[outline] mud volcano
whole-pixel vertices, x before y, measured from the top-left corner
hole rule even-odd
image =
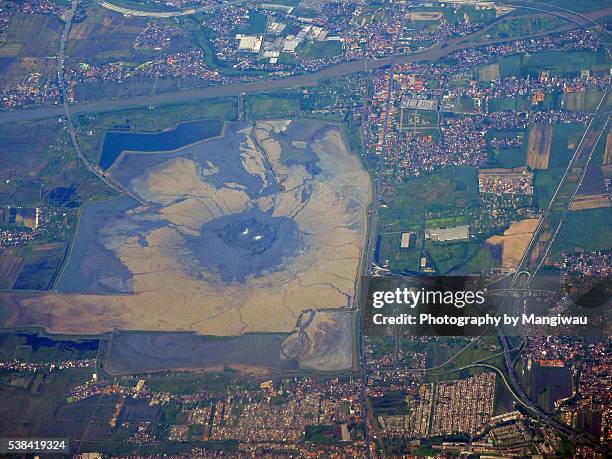
[[[217,272],[224,282],[242,281],[251,276],[260,276],[283,267],[283,259],[296,255],[301,248],[302,238],[298,225],[293,219],[285,217],[276,217],[269,213],[253,208],[241,213],[224,216],[209,222],[201,227],[201,236],[188,239],[187,246],[201,265]]]
[[[55,333],[102,333],[115,329],[166,331],[194,331],[201,335],[234,336],[256,333],[291,333],[304,310],[318,311],[310,326],[301,326],[299,332],[308,337],[308,347],[291,338],[285,344],[284,356],[294,355],[304,368],[341,369],[351,367],[351,315],[366,232],[367,208],[371,200],[370,180],[358,157],[349,153],[338,127],[312,120],[270,120],[253,125],[245,122],[227,123],[223,136],[170,151],[124,152],[109,169],[110,178],[139,198],[139,204],[126,197],[91,203],[83,213],[70,255],[60,280],[58,291],[34,297],[28,294],[11,299],[10,326],[42,326]]]

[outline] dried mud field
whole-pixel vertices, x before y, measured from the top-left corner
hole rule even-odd
[[[202,335],[233,336],[256,332],[291,333],[304,311],[339,308],[338,320],[345,326],[347,308],[353,305],[367,222],[366,210],[371,198],[370,181],[358,158],[349,153],[337,127],[313,121],[262,121],[253,126],[243,122],[228,123],[223,136],[170,152],[125,152],[113,167],[111,177],[140,198],[145,206],[125,197],[90,205],[84,210],[68,264],[53,294],[3,297],[8,307],[5,326],[41,326],[53,333],[100,333],[115,329],[163,331],[192,331]]]

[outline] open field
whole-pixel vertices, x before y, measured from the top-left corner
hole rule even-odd
[[[513,222],[511,226],[506,230],[502,236],[496,235],[487,239],[487,243],[494,245],[502,245],[502,267],[507,268],[516,268],[529,244],[535,230],[538,224],[539,220],[534,218]]]
[[[583,112],[584,111],[594,111],[604,94],[600,91],[586,91],[582,92],[563,93],[563,104],[565,109],[571,111]]]
[[[612,164],[612,131],[609,131],[606,138],[605,152],[604,154],[603,165],[606,166]]]
[[[510,18],[496,25],[487,31],[487,36],[491,38],[508,38],[524,36],[558,28],[560,26],[568,22],[562,18],[554,17],[544,16],[542,17],[530,17],[524,18],[518,17],[514,18]]]
[[[423,226],[426,212],[446,211],[466,208],[475,202],[478,194],[478,188],[477,173],[475,169],[465,167],[445,168],[441,173],[408,179],[398,187],[392,195],[385,197],[389,206],[381,211],[380,225],[397,221],[402,230]]]
[[[526,165],[527,147],[528,143],[526,140],[528,136],[525,130],[519,130],[515,129],[507,130],[500,130],[494,129],[487,132],[488,150],[488,159],[486,167],[510,169],[524,166]],[[494,139],[516,138],[521,137],[522,142],[521,146],[504,147],[498,148],[493,148],[489,143]]]
[[[498,80],[500,77],[500,69],[499,64],[495,63],[493,64],[489,64],[483,66],[478,69],[479,79],[482,81],[487,81]]]
[[[293,116],[299,113],[300,109],[298,96],[282,94],[259,94],[246,96],[245,101],[246,117],[251,120],[266,119]]]
[[[552,125],[534,125],[531,129],[528,140],[527,157],[527,165],[532,169],[548,169],[549,164],[553,130]]]
[[[305,60],[312,60],[326,58],[336,56],[342,54],[343,49],[342,47],[342,43],[338,41],[305,41],[296,48],[296,52]]]
[[[575,197],[572,203],[570,208],[572,211],[581,210],[610,207],[612,205],[609,198],[607,194],[603,194],[587,195],[579,195]]]
[[[568,214],[563,222],[561,227],[552,245],[550,256],[553,260],[558,260],[563,252],[572,254],[577,251],[585,251],[608,250],[612,249],[612,240],[609,229],[612,227],[612,208],[603,208],[575,211]]]
[[[438,242],[426,241],[424,246],[427,254],[433,263],[437,272],[441,275],[446,275],[455,269],[458,269],[465,261],[474,256],[478,249],[476,244],[471,244],[466,241],[452,242]]]
[[[564,52],[550,51],[534,53],[528,55],[516,54],[504,57],[497,61],[500,67],[500,77],[506,77],[514,75],[524,77],[528,75],[536,75],[543,70],[561,74],[579,74],[581,69],[587,69],[593,71],[604,70],[606,72],[610,65],[610,60],[603,48],[594,53],[587,51],[576,51]]]
[[[60,187],[76,186],[76,194],[73,199],[81,202],[96,198],[112,196],[110,190],[91,173],[81,165],[76,156],[64,127],[56,118],[37,121],[13,123],[0,126],[0,163],[4,165],[0,170],[0,203],[4,204],[36,206],[47,203],[53,191]]]

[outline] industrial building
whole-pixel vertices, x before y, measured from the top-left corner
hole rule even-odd
[[[468,239],[469,235],[469,225],[461,225],[457,226],[448,228],[426,229],[425,234],[426,239],[430,239],[437,242],[455,241],[464,240]]]
[[[418,110],[424,110],[433,111],[437,110],[438,106],[437,100],[432,100],[423,98],[419,98],[410,96],[403,96],[401,102],[401,108],[405,109]]]

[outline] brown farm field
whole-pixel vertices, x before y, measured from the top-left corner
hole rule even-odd
[[[552,125],[534,125],[531,129],[528,142],[527,165],[532,169],[548,169],[550,158],[553,130]]]
[[[85,20],[73,26],[70,33],[67,45],[67,54],[72,58],[80,61],[84,60],[91,63],[98,61],[111,61],[115,59],[131,60],[133,52],[132,46],[136,38],[146,25],[147,18],[127,17],[104,9],[96,4],[87,7],[87,16]]]
[[[601,208],[606,208],[612,205],[609,198],[607,194],[603,193],[604,194],[586,195],[580,195],[576,196],[571,204],[570,209],[573,211],[590,209]]]
[[[11,16],[2,42],[0,42],[0,56],[35,57],[43,57],[54,56],[57,52],[58,43],[62,24],[57,17],[51,15],[33,14],[15,12]]]
[[[533,218],[513,222],[509,228],[505,231],[503,235],[497,235],[488,239],[487,242],[492,245],[501,245],[502,249],[502,267],[507,268],[516,268],[527,248],[539,221],[537,218]]]
[[[490,64],[480,67],[478,71],[479,75],[479,79],[482,81],[489,81],[496,80],[500,78],[500,71],[499,64],[495,63],[494,64]]]
[[[14,88],[31,76],[38,75],[40,82],[54,81],[55,76],[56,62],[55,56],[57,52],[61,23],[55,16],[23,13],[15,11],[10,6],[6,9],[12,13],[8,23],[0,37],[0,89]]]
[[[127,16],[108,10],[93,2],[87,5],[87,17],[72,27],[67,44],[67,54],[72,65],[83,62],[97,65],[118,60],[136,64],[148,61],[162,54],[161,50],[144,47],[134,47],[135,39],[145,28],[150,19],[145,17]],[[169,45],[163,52],[175,52],[188,48],[191,44],[186,33],[182,32],[177,28],[177,32],[172,38]],[[176,26],[176,22],[171,19],[160,18],[155,20],[156,24]]]
[[[563,97],[565,108],[570,111],[593,111],[601,99],[602,93],[598,91],[578,92],[565,93]]]
[[[608,132],[605,149],[603,164],[605,166],[612,164],[612,130]]]

